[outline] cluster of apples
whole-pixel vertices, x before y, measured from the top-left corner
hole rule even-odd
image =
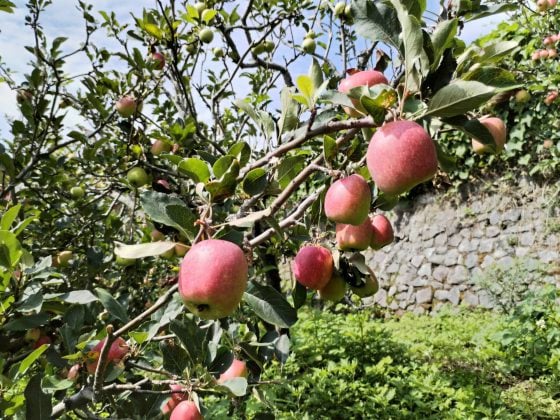
[[[536,3],[537,10],[540,12],[545,12],[552,8],[554,8],[557,4],[557,0],[537,0]]]
[[[533,61],[537,61],[543,59],[555,58],[559,55],[557,51],[554,47],[549,49],[541,49],[536,51],[532,53],[531,58]]]

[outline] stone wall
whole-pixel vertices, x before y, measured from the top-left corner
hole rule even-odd
[[[541,186],[527,180],[520,180],[518,184],[491,188],[478,188],[452,195],[425,195],[415,198],[412,206],[396,208],[387,215],[393,223],[396,239],[394,243],[381,250],[368,254],[368,262],[378,276],[381,290],[373,297],[374,302],[397,312],[412,311],[419,313],[436,310],[445,303],[492,307],[495,303],[476,281],[492,265],[510,266],[517,260],[536,268],[541,263],[546,264],[548,272],[542,280],[560,284],[560,205],[559,186]]]

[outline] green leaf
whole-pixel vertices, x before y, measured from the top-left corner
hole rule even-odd
[[[163,360],[163,365],[164,369],[168,371],[176,374],[181,375],[187,366],[189,361],[189,357],[185,349],[178,345],[172,340],[168,340],[160,343],[160,348],[162,352]]]
[[[434,50],[434,58],[431,66],[433,70],[437,69],[444,51],[451,45],[457,33],[458,19],[455,18],[450,20],[444,20],[438,23],[431,37]]]
[[[175,228],[190,239],[194,239],[198,231],[194,224],[197,218],[182,200],[175,195],[160,193],[153,191],[144,191],[139,198],[143,209],[148,216],[154,221]]]
[[[163,35],[163,34],[159,27],[156,25],[152,23],[144,23],[143,25],[143,29],[149,34],[153,36],[158,39],[162,39]]]
[[[319,89],[319,88],[323,83],[323,74],[320,66],[316,58],[313,58],[309,71],[309,76],[312,81],[315,90]]]
[[[12,9],[16,8],[15,4],[10,1],[6,0],[0,0],[0,12],[12,13],[15,11]]]
[[[476,81],[489,86],[514,89],[524,85],[518,81],[513,73],[504,69],[497,67],[489,66],[487,67],[479,67],[469,72],[462,77],[463,80]]]
[[[428,105],[428,110],[425,115],[430,115],[442,117],[451,117],[464,114],[467,112],[477,108],[482,105],[496,93],[496,89],[490,86],[485,85],[480,82],[457,80],[437,91]]]
[[[325,135],[323,141],[323,152],[324,158],[326,162],[331,162],[335,160],[338,151],[338,147],[335,139],[327,135]]]
[[[509,56],[513,54],[515,50],[519,49],[519,45],[517,41],[498,41],[484,46],[482,51],[483,51],[478,60],[481,63],[491,63],[499,61],[504,57]]]
[[[244,294],[244,300],[260,318],[267,322],[280,327],[287,328],[294,324],[297,320],[297,312],[286,300],[283,295],[270,286],[266,286],[251,282]]]
[[[360,99],[360,103],[370,116],[371,115],[376,123],[379,124],[383,123],[386,114],[386,110],[382,107],[377,104],[375,100],[371,98],[363,95]]]
[[[68,389],[74,386],[74,382],[70,380],[66,379],[61,379],[53,375],[49,375],[42,379],[41,386],[44,391],[50,392],[54,392],[63,390]]]
[[[95,291],[100,301],[103,306],[110,314],[124,323],[128,322],[129,319],[126,310],[109,292],[104,289],[100,288],[96,288]]]
[[[43,392],[41,386],[41,382],[43,374],[39,373],[30,379],[25,389],[24,393],[26,401],[26,410],[25,417],[26,419],[41,420],[49,420],[51,416],[52,410],[51,396]]]
[[[314,104],[314,100],[313,100],[315,93],[315,89],[313,81],[308,75],[299,75],[296,79],[296,85],[298,89],[301,94],[306,100],[309,108],[312,108]]]
[[[215,177],[219,179],[220,178],[229,170],[234,161],[236,161],[235,157],[228,155],[226,155],[221,157],[214,163],[213,168],[213,172]]]
[[[481,5],[480,4],[476,13],[471,13],[467,14],[466,22],[468,22],[483,18],[494,15],[510,11],[516,11],[520,7],[517,3],[505,4]]]
[[[202,362],[205,356],[204,352],[207,342],[207,333],[208,329],[200,329],[193,318],[184,318],[182,321],[176,320],[171,321],[169,328],[172,333],[176,335],[192,360],[196,362]]]
[[[248,162],[251,156],[251,148],[246,142],[242,141],[235,144],[229,149],[228,154],[235,157],[239,162],[240,167],[245,166]]]
[[[202,160],[197,158],[192,157],[182,160],[178,165],[178,169],[185,174],[191,178],[197,183],[201,182],[206,183],[211,176],[210,171],[206,162]]]
[[[91,291],[87,290],[76,290],[64,294],[60,293],[50,294],[44,296],[45,300],[55,299],[60,300],[66,303],[71,304],[77,304],[82,305],[97,301],[98,299]]]
[[[399,36],[401,29],[396,10],[391,6],[378,2],[374,3],[373,1],[365,0],[354,0],[351,5],[354,24],[354,28],[359,35],[374,42],[381,41],[397,48],[399,47]]]
[[[255,168],[247,173],[247,174],[243,180],[242,185],[243,190],[248,194],[252,196],[257,195],[261,193],[265,190],[268,183],[267,172],[262,168]]]
[[[227,380],[220,384],[223,387],[227,388],[229,392],[238,397],[246,395],[248,384],[246,378],[242,377],[232,378]]]
[[[266,217],[270,215],[271,211],[270,209],[266,209],[254,212],[244,217],[232,220],[227,222],[228,226],[243,227],[243,228],[252,227],[256,221],[261,220]]]
[[[19,204],[14,206],[9,209],[4,213],[0,222],[0,229],[3,230],[9,231],[13,223],[17,217],[21,208],[21,204]]]
[[[23,254],[23,251],[19,242],[15,234],[7,230],[0,230],[0,265],[8,269],[13,269]]]
[[[5,324],[3,328],[8,331],[23,331],[45,325],[49,320],[49,314],[42,312],[41,313],[32,315],[25,316],[17,319],[12,320]]]
[[[281,99],[282,109],[280,118],[278,123],[280,132],[279,135],[297,128],[299,122],[297,112],[298,114],[298,106],[296,102],[292,97],[294,90],[294,88],[284,87],[281,92]]]
[[[49,348],[51,344],[43,344],[35,350],[30,354],[23,360],[18,368],[18,374],[22,375],[26,373],[30,366]]]
[[[175,242],[167,241],[156,241],[154,242],[130,245],[120,243],[116,243],[114,253],[121,258],[132,259],[137,259],[158,256],[166,252],[175,247]]]
[[[475,138],[485,145],[489,145],[493,151],[495,149],[496,145],[493,137],[489,130],[477,119],[473,119],[469,120],[466,116],[457,116],[456,117],[443,119],[443,122],[456,128],[463,132],[470,137]]]
[[[296,155],[294,156],[287,156],[282,160],[278,166],[277,171],[277,180],[283,190],[291,181],[301,170],[305,161],[305,156],[301,155]]]

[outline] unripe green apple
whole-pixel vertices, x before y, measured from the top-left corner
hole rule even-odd
[[[275,47],[275,43],[274,42],[270,40],[266,40],[265,42],[264,40],[264,45],[265,51],[269,53],[273,52]]]
[[[228,380],[236,378],[241,377],[247,378],[248,374],[248,370],[245,361],[237,360],[239,359],[234,359],[228,369],[221,374],[218,380],[218,383],[223,383]]]
[[[262,42],[258,44],[251,48],[251,52],[255,55],[259,55],[265,52],[266,50],[266,46],[264,42]]]
[[[223,58],[225,54],[223,49],[219,47],[215,47],[217,48],[213,48],[212,50],[214,57],[218,58]]]
[[[147,184],[149,180],[148,175],[144,169],[140,167],[134,167],[128,171],[127,176],[128,181],[133,187],[138,188],[143,186]]]
[[[164,141],[160,140],[156,140],[152,145],[151,147],[151,151],[152,155],[157,156],[163,153],[168,153],[171,149],[171,145],[168,143]]]
[[[371,220],[371,227],[372,233],[370,245],[372,249],[378,250],[389,244],[393,242],[394,238],[394,232],[391,224],[389,220],[383,215],[375,215]]]
[[[340,223],[356,225],[360,225],[367,219],[370,207],[372,197],[370,187],[362,176],[354,174],[350,176],[339,180],[333,183],[328,189],[325,197],[324,206],[325,213],[328,219],[335,222]]]
[[[531,95],[530,94],[527,90],[523,89],[520,90],[515,93],[515,98],[516,102],[521,104],[526,103],[531,99]]]
[[[194,314],[204,319],[217,319],[229,316],[236,310],[243,296],[247,285],[248,267],[245,256],[240,247],[228,241],[217,239],[209,239],[198,243],[192,246],[183,259],[180,268],[178,285],[181,298],[188,309]]]
[[[115,261],[117,265],[124,266],[124,267],[134,265],[136,261],[135,259],[124,258],[119,256],[116,256]]]
[[[169,420],[204,420],[204,419],[195,403],[193,401],[189,401],[185,400],[180,402],[173,410]]]
[[[504,123],[500,118],[486,116],[479,119],[479,122],[486,127],[492,136],[496,145],[495,149],[495,153],[499,153],[503,150],[506,141],[507,131],[506,127]],[[493,153],[491,148],[484,144],[478,140],[473,138],[471,141],[473,149],[479,155],[487,153]]]
[[[198,50],[198,43],[194,41],[190,41],[192,42],[187,43],[185,48],[190,55],[195,55]]]
[[[364,283],[359,287],[351,286],[351,290],[358,296],[362,298],[371,296],[375,294],[379,289],[379,285],[377,279],[372,272],[371,275],[364,278]]]
[[[309,289],[319,290],[326,286],[332,276],[333,270],[333,258],[331,252],[327,249],[323,247],[314,245],[309,245],[301,248],[298,252],[293,262],[292,269],[295,277],[298,282]]]
[[[334,12],[333,12],[335,16],[341,16],[344,14],[346,6],[346,3],[344,2],[338,2],[334,7]]]
[[[310,53],[311,54],[315,52],[316,47],[316,43],[314,39],[310,38],[305,38],[302,44],[302,48],[306,53]]]
[[[84,189],[82,187],[76,186],[77,187],[72,187],[70,191],[70,195],[75,199],[79,199],[84,197],[85,193]]]
[[[122,97],[117,101],[115,106],[116,110],[122,117],[127,118],[131,117],[135,112],[140,110],[137,100],[133,96],[127,95]]]
[[[345,6],[344,13],[344,17],[347,19],[352,19],[353,15],[352,14],[352,9],[350,4],[349,4]]]
[[[438,165],[436,148],[430,136],[422,126],[412,121],[397,120],[397,121],[387,123],[378,129],[372,137],[367,150],[367,163],[368,169],[378,189],[386,194],[397,195],[407,191],[415,186],[432,178],[437,171]]]
[[[212,42],[212,41],[214,37],[213,31],[209,28],[207,27],[203,27],[199,32],[199,37],[200,41],[207,44]]]
[[[206,8],[206,4],[203,2],[197,2],[194,6],[194,7],[199,15],[200,16]]]
[[[320,299],[334,302],[338,302],[343,299],[346,293],[346,283],[342,277],[339,273],[335,271],[326,286],[319,290],[319,295]]]

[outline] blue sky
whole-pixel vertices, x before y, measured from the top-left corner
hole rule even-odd
[[[14,1],[18,6],[14,14],[0,13],[0,56],[15,73],[13,77],[19,82],[23,79],[22,75],[29,71],[28,63],[33,57],[23,47],[32,44],[32,31],[24,23],[24,17],[27,10],[24,6],[24,0]],[[84,37],[84,28],[80,14],[75,5],[77,0],[57,0],[44,12],[42,23],[47,35],[51,40],[55,37],[60,36],[68,37],[68,41],[64,45],[65,52],[77,48]],[[143,7],[154,7],[155,0],[116,1],[112,0],[97,0],[93,3],[96,11],[102,10],[115,12],[119,22],[132,22],[131,14],[140,15]],[[11,91],[5,83],[0,83],[0,138],[9,137],[9,128],[6,117],[16,117],[19,113],[15,99],[15,93]],[[501,15],[480,20],[473,24],[466,26],[461,35],[466,42],[470,42],[481,35],[489,32],[498,23],[505,18]],[[66,72],[76,74],[87,69],[88,61],[75,57],[67,61]],[[100,45],[108,45],[105,31],[101,28],[92,41]],[[309,60],[301,60],[295,69],[295,73],[305,73],[309,64]],[[439,0],[428,0],[428,9],[437,12],[439,8]],[[239,93],[241,99],[245,94],[242,87]]]

